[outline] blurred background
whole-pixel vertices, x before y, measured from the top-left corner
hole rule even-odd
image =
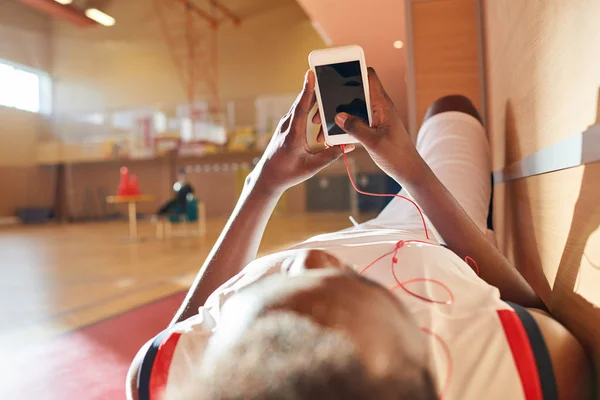
[[[463,94],[472,100],[486,121],[496,179],[495,222],[499,246],[549,303],[557,316],[591,348],[598,350],[600,315],[598,311],[599,213],[598,88],[600,81],[600,33],[596,23],[600,10],[598,0],[586,0],[573,4],[567,0],[343,0],[0,0],[0,317],[0,397],[8,399],[123,399],[126,369],[138,348],[168,323],[233,208],[243,184],[302,85],[310,50],[356,43],[364,48],[368,65],[374,66],[414,140],[429,104],[445,94]],[[383,208],[387,200],[359,195],[351,188],[344,165],[339,161],[310,180],[289,190],[279,203],[261,245],[261,252],[277,250],[315,234],[350,227],[349,215],[362,223]],[[379,171],[360,147],[350,157],[350,167],[361,190],[395,194],[400,186]],[[309,143],[317,150],[315,126],[307,132]],[[574,147],[563,144],[574,138],[581,138]]]
[[[105,197],[115,191],[115,164],[127,165],[137,176],[145,194],[153,195],[157,204],[169,198],[176,171],[184,168],[205,204],[208,217],[226,216],[232,208],[244,178],[267,143],[280,118],[286,113],[301,87],[309,51],[331,45],[358,43],[366,47],[370,62],[379,61],[389,87],[402,114],[406,115],[404,64],[403,46],[402,5],[394,4],[397,14],[383,21],[378,17],[363,24],[372,27],[372,37],[361,38],[357,31],[341,21],[362,18],[359,2],[334,18],[335,2],[325,11],[318,1],[299,4],[291,0],[261,0],[220,2],[132,1],[101,3],[40,1],[3,1],[2,6],[2,104],[9,107],[1,110],[4,123],[3,165],[42,165],[48,168],[20,168],[14,171],[17,183],[6,180],[7,185],[19,185],[19,195],[0,203],[0,216],[9,218],[17,207],[20,214],[49,216],[61,220],[75,221],[107,218],[118,210],[106,204]],[[341,211],[349,208],[348,199],[311,205],[304,185],[283,201],[280,207],[301,213],[309,207]],[[105,10],[98,22],[88,16],[96,6]],[[157,208],[154,203],[139,204],[139,211],[147,213]],[[324,16],[310,20],[308,13]],[[18,128],[20,135],[8,133]]]

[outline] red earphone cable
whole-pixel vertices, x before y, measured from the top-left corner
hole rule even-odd
[[[358,188],[352,176],[345,151],[345,145],[341,144],[341,148],[343,153],[343,158],[349,179],[355,191],[361,194],[376,197],[395,197],[404,199],[414,205],[421,218],[426,238],[430,239],[428,228],[423,214],[419,206],[412,199],[396,194],[380,194],[363,191]],[[478,265],[474,259],[467,255],[464,260],[467,264],[473,268],[478,276],[480,275],[480,271]],[[388,255],[393,253],[394,251],[381,256],[365,267],[360,271],[360,275],[368,269],[375,263]],[[411,242],[416,242],[429,243],[424,241],[411,240]]]
[[[384,254],[377,258],[362,269],[359,274],[363,274],[379,261],[388,256],[392,255],[391,266],[392,273],[397,285],[389,290],[393,291],[401,287],[407,294],[419,299],[430,303],[450,305],[454,302],[454,296],[452,290],[446,285],[438,280],[427,278],[415,278],[404,281],[400,281],[395,270],[395,265],[398,261],[397,254],[402,247],[407,243],[421,243],[431,245],[436,244],[420,240],[402,240],[397,242],[395,248],[391,251]],[[416,282],[428,282],[442,287],[449,294],[449,300],[443,301],[433,300],[409,290],[406,286]],[[345,146],[341,145],[344,161],[350,182],[355,190],[360,194],[377,197],[397,197],[408,201],[415,206],[421,218],[426,238],[430,239],[425,219],[420,207],[412,199],[396,194],[379,194],[362,191],[356,186],[349,167],[345,151]],[[450,349],[447,343],[437,334],[425,327],[420,327],[421,331],[433,337],[443,348],[447,358],[447,368],[446,381],[439,395],[439,399],[441,400],[448,390],[451,380],[453,372],[453,361]],[[479,275],[479,268],[476,262],[471,257],[467,256],[464,261],[469,265],[469,260],[473,263],[477,275]]]
[[[480,271],[479,267],[477,263],[474,259],[469,256],[466,256],[464,260],[470,267],[472,262],[472,267],[474,267],[474,269],[477,275],[480,276]]]
[[[440,281],[429,278],[415,278],[404,281],[400,281],[394,268],[398,261],[397,256],[398,251],[407,243],[421,243],[429,245],[435,245],[431,243],[419,240],[402,240],[397,242],[394,250],[386,253],[376,259],[362,269],[359,273],[361,275],[379,261],[392,254],[391,267],[392,274],[397,284],[397,285],[389,290],[393,290],[400,288],[410,295],[421,300],[431,303],[440,304],[452,304],[454,301],[454,297],[453,293],[449,287]],[[416,293],[407,288],[406,285],[410,284],[416,282],[428,282],[442,287],[449,295],[449,299],[444,301],[431,299]]]
[[[430,239],[428,230],[426,222],[423,214],[419,206],[411,199],[407,197],[396,194],[382,194],[366,192],[359,189],[355,183],[351,173],[349,167],[345,151],[345,145],[342,144],[341,147],[343,153],[343,157],[346,167],[350,181],[354,189],[359,193],[365,195],[376,197],[394,197],[401,198],[409,202],[414,205],[418,212],[422,221],[423,226],[425,233],[426,238]]]

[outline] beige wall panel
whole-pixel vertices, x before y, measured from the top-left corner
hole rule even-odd
[[[412,46],[414,77],[413,115],[416,115],[416,127],[420,126],[428,107],[439,97],[452,94],[461,94],[470,98],[478,108],[482,102],[480,98],[479,26],[477,11],[477,0],[443,0],[421,1],[410,1],[410,21],[408,37]]]
[[[40,126],[40,116],[37,114],[10,108],[0,106],[0,165],[9,165],[13,166],[22,165],[35,165],[36,143]]]
[[[0,218],[7,217],[11,217],[15,215],[17,208],[30,207],[52,207],[54,203],[56,178],[56,167],[20,166],[0,166]]]
[[[598,88],[600,84],[600,31],[598,27],[600,4],[597,0],[586,0],[575,2],[567,0],[534,1],[484,0],[487,64],[487,104],[490,118],[488,126],[493,142],[495,170],[569,136],[582,132],[596,120]],[[512,143],[510,148],[506,148],[505,132],[509,129],[518,131],[518,144]]]
[[[485,33],[488,125],[493,151],[493,165],[496,170],[560,140],[583,131],[596,120],[598,88],[600,84],[600,61],[598,20],[600,2],[593,0],[574,1],[564,0],[488,0],[483,2]],[[495,199],[496,213],[495,218],[500,246],[548,301],[555,315],[589,347],[600,361],[600,319],[598,291],[600,284],[600,235],[598,231],[600,223],[600,164],[598,163],[497,185]]]

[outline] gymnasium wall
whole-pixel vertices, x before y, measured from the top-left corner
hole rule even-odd
[[[187,101],[179,74],[179,70],[175,67],[151,1],[130,3],[114,1],[109,4],[107,11],[117,19],[115,27],[81,30],[64,23],[55,23],[54,57],[53,70],[56,77],[56,112],[91,112],[149,106],[171,107]],[[325,46],[298,5],[291,0],[274,4],[271,8],[244,18],[238,28],[226,21],[219,30],[219,83],[220,95],[223,100],[235,100],[239,108],[237,117],[241,124],[254,122],[254,99],[259,95],[296,93],[301,87],[304,74],[308,67],[307,56],[312,49]]]
[[[51,69],[51,38],[52,28],[50,18],[23,5],[16,1],[2,1],[0,5],[0,59],[47,71]],[[0,165],[32,165],[34,160],[32,147],[40,129],[45,129],[46,125],[39,115],[10,108],[0,106]]]
[[[141,190],[146,194],[153,196],[155,201],[138,205],[138,211],[145,214],[154,214],[161,204],[167,201],[172,194],[173,178],[180,169],[184,169],[188,172],[186,177],[196,190],[196,195],[204,202],[208,218],[223,218],[229,216],[236,203],[245,179],[253,167],[253,160],[261,156],[260,152],[239,153],[206,155],[202,157],[174,157],[166,156],[150,160],[111,161],[69,164],[65,166],[66,206],[69,217],[77,220],[103,217],[125,212],[125,206],[107,205],[104,200],[106,196],[115,193],[119,180],[119,168],[125,164],[137,176]],[[291,214],[303,213],[307,210],[306,203],[307,184],[303,183],[292,188],[284,194],[276,212]],[[380,174],[379,170],[364,150],[358,149],[351,154],[350,161],[353,171],[368,174]],[[347,173],[343,161],[339,160],[320,173],[313,179],[342,177],[347,185]],[[238,169],[231,169],[235,163]]]
[[[54,167],[39,167],[35,165],[35,155],[38,132],[45,126],[37,114],[0,106],[0,218],[14,215],[18,207],[47,206],[53,201],[55,171]]]
[[[18,207],[46,205],[50,204],[53,193],[53,180],[55,175],[52,167],[40,168],[35,165],[36,142],[39,136],[47,133],[49,129],[48,122],[37,114],[0,106],[0,193],[0,218],[14,215]],[[51,69],[51,38],[52,26],[50,18],[23,5],[16,1],[1,1],[0,6],[0,59],[47,71]]]
[[[16,1],[1,1],[0,6],[0,58],[47,71],[51,68],[51,40],[52,22],[49,17],[26,6]]]
[[[54,80],[54,110],[56,114],[127,109],[148,106],[169,107],[186,102],[184,91],[151,2],[112,2],[107,11],[117,18],[117,24],[110,28],[100,27],[84,30],[50,19],[14,1],[0,3],[0,22],[11,25],[0,25],[1,38],[0,57],[50,71]],[[306,16],[296,3],[291,1],[262,2],[262,8],[249,11],[238,28],[227,22],[219,31],[219,72],[221,99],[235,100],[237,124],[253,124],[255,119],[255,96],[298,92],[301,87],[304,74],[307,68],[307,55],[312,49],[324,47],[323,42],[315,32]],[[4,124],[0,131],[0,187],[16,189],[0,199],[0,217],[13,216],[18,207],[38,205],[53,206],[58,169],[52,166],[51,152],[45,151],[44,161],[48,166],[36,167],[36,138],[52,136],[54,129],[60,137],[60,125],[50,126],[49,122],[37,115],[7,108],[0,108],[0,119]],[[104,205],[104,195],[114,192],[118,178],[118,168],[125,163],[139,176],[142,189],[156,198],[158,204],[170,196],[172,182],[177,168],[191,164],[203,165],[210,161],[202,159],[175,160],[157,159],[145,161],[93,162],[66,165],[61,181],[66,193],[65,206],[70,217],[87,218],[119,211]],[[226,216],[234,206],[237,194],[237,176],[223,172],[190,175],[202,192],[209,216]],[[303,211],[303,191],[299,201],[292,197],[288,211]],[[157,204],[147,204],[140,207],[140,212],[153,212]],[[227,196],[220,196],[213,188],[227,186]],[[38,196],[35,191],[45,187],[44,193]],[[52,150],[53,146],[45,146],[44,150]]]
[[[187,101],[182,82],[165,39],[152,2],[111,2],[105,11],[115,16],[117,23],[114,27],[83,30],[55,21],[53,46],[55,86],[55,111],[58,115],[68,113],[111,111],[153,106],[168,110]],[[219,87],[221,99],[235,101],[236,125],[253,125],[255,121],[255,101],[257,96],[296,93],[301,89],[305,71],[308,67],[307,56],[312,49],[324,47],[323,42],[314,30],[305,14],[294,1],[280,1],[242,15],[242,23],[238,28],[228,21],[218,30],[219,50]],[[126,165],[138,176],[141,189],[156,198],[155,204],[140,204],[139,211],[150,214],[170,196],[175,172],[181,167],[194,167],[187,176],[205,203],[208,217],[226,217],[233,208],[241,188],[239,184],[248,172],[223,170],[226,163],[249,164],[258,154],[240,154],[199,157],[162,158],[145,161],[99,162],[70,165],[67,170],[68,206],[70,217],[85,218],[124,210],[103,204],[104,196],[116,190],[119,166]],[[290,196],[286,200],[286,211],[299,212],[304,210],[304,189],[296,189],[298,196]],[[211,172],[197,172],[196,168],[204,168],[209,165]]]
[[[598,122],[598,89],[600,85],[600,31],[598,27],[600,4],[597,0],[583,0],[575,2],[568,0],[485,0],[483,6],[485,31],[488,126],[492,144],[494,169],[498,170],[560,140],[583,132],[591,125]],[[530,177],[496,185],[495,201],[497,234],[500,246],[549,303],[553,313],[589,347],[600,362],[600,268],[600,163],[594,163],[548,174]]]

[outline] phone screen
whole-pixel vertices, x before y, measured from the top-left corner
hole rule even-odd
[[[335,123],[334,116],[342,111],[360,118],[367,124],[369,124],[368,115],[362,76],[361,74],[360,61],[353,61],[333,64],[316,66],[315,69],[319,87],[325,118],[322,122],[326,124],[329,135],[337,135],[346,133]]]

